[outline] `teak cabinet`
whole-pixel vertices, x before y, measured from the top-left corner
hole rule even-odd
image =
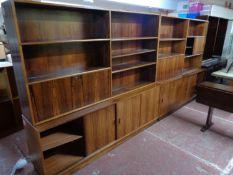
[[[2,4],[4,11],[4,17],[13,60],[23,117],[26,123],[26,132],[28,136],[29,155],[35,155],[33,162],[39,173],[48,175],[59,174],[69,174],[84,166],[105,152],[113,148],[134,134],[153,123],[170,112],[180,107],[193,98],[197,75],[200,71],[203,49],[208,22],[203,20],[193,20],[162,16],[157,14],[82,8],[23,0],[8,0]]]

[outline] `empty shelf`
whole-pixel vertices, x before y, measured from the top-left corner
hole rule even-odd
[[[145,40],[152,39],[156,39],[159,37],[123,37],[121,38],[112,38],[112,41],[123,41],[138,40]]]
[[[168,41],[182,41],[186,39],[184,38],[160,38],[160,41],[165,41],[163,42]]]
[[[111,40],[107,38],[105,39],[85,39],[69,40],[61,40],[45,41],[40,41],[26,42],[22,42],[21,45],[26,45],[24,46],[29,45],[37,45],[52,44],[56,44],[65,43],[80,42],[96,42],[105,41],[109,41]]]
[[[130,51],[122,53],[118,54],[120,53],[114,53],[112,56],[112,58],[116,58],[130,56],[142,54],[154,52],[157,50],[149,49],[140,49],[138,50]]]
[[[46,174],[50,175],[54,174],[58,174],[58,173],[66,168],[71,165],[81,160],[83,157],[73,155],[63,154],[55,154],[55,155],[48,157],[50,158],[45,159],[44,163],[44,167]]]
[[[117,95],[131,90],[143,87],[154,83],[155,82],[143,81],[139,81],[141,82],[137,82],[136,84],[129,85],[127,86],[113,87],[113,95]]]
[[[189,67],[191,68],[187,68],[183,69],[183,75],[188,75],[197,73],[202,71],[201,68],[195,68]]]
[[[47,81],[58,79],[66,77],[69,77],[79,75],[95,72],[110,69],[110,67],[89,67],[85,69],[75,69],[75,67],[71,67],[73,68],[68,68],[61,70],[56,71],[49,73],[41,75],[33,76],[31,76],[28,78],[29,84],[33,84],[42,82]]]
[[[42,151],[45,151],[58,146],[74,141],[83,137],[78,135],[72,134],[61,132],[57,132],[52,134],[51,134],[47,136],[41,138],[41,143]]]
[[[159,59],[164,58],[172,57],[177,56],[181,56],[185,54],[179,53],[160,53],[158,56]]]
[[[193,54],[191,55],[185,55],[185,58],[189,58],[197,56],[200,56],[202,54]]]
[[[113,75],[115,73],[117,73],[133,69],[135,69],[148,66],[157,64],[154,62],[146,62],[140,61],[142,62],[132,63],[126,63],[115,65],[113,65],[112,71]]]

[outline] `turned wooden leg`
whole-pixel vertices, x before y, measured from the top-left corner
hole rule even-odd
[[[208,114],[205,126],[204,125],[201,129],[202,132],[204,132],[210,128],[213,124],[212,122],[213,110],[214,108],[210,106],[209,107]]]

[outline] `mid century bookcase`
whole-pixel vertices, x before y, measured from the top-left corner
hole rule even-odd
[[[193,98],[198,73],[201,65],[202,53],[208,22],[203,20],[190,20],[158,15],[158,14],[82,8],[73,6],[66,6],[23,0],[9,0],[3,3],[5,22],[13,59],[23,116],[26,124],[29,152],[33,159],[33,163],[40,174],[68,174],[77,170],[111,149],[142,129],[150,125],[170,112],[180,107]]]

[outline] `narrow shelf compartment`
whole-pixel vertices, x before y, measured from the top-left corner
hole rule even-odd
[[[151,62],[141,61],[142,62],[132,63],[124,63],[116,65],[113,66],[112,71],[113,74],[129,70],[134,69],[135,69],[148,66],[157,64],[155,62]]]
[[[123,86],[113,87],[113,96],[116,95],[132,90],[146,86],[151,84],[154,82],[139,81],[141,82],[136,82],[135,84],[127,85],[128,86]]]
[[[31,84],[42,81],[46,81],[65,77],[83,74],[100,71],[105,69],[110,68],[110,43],[105,41],[100,42],[92,43],[65,43],[59,44],[41,45],[37,45],[23,46],[24,57],[26,68],[29,84]]]
[[[41,143],[42,151],[45,151],[58,146],[74,141],[79,139],[83,137],[75,134],[74,134],[62,132],[57,132],[52,134],[51,134],[45,137],[41,138]]]
[[[137,49],[139,50],[135,50],[121,53],[116,53],[118,52],[113,53],[112,57],[113,59],[116,58],[124,57],[136,55],[148,53],[155,52],[157,51],[154,49]]]
[[[116,41],[117,38],[125,38],[132,39],[137,38],[141,39],[149,37],[156,37],[158,36],[158,32],[159,16],[150,14],[142,14],[134,13],[120,12],[112,11],[111,14],[111,29],[113,41]]]
[[[45,159],[44,163],[44,167],[46,174],[53,175],[57,174],[58,173],[66,168],[71,165],[81,160],[82,160],[83,157],[73,155],[61,154],[56,154],[52,156],[46,159]]]

